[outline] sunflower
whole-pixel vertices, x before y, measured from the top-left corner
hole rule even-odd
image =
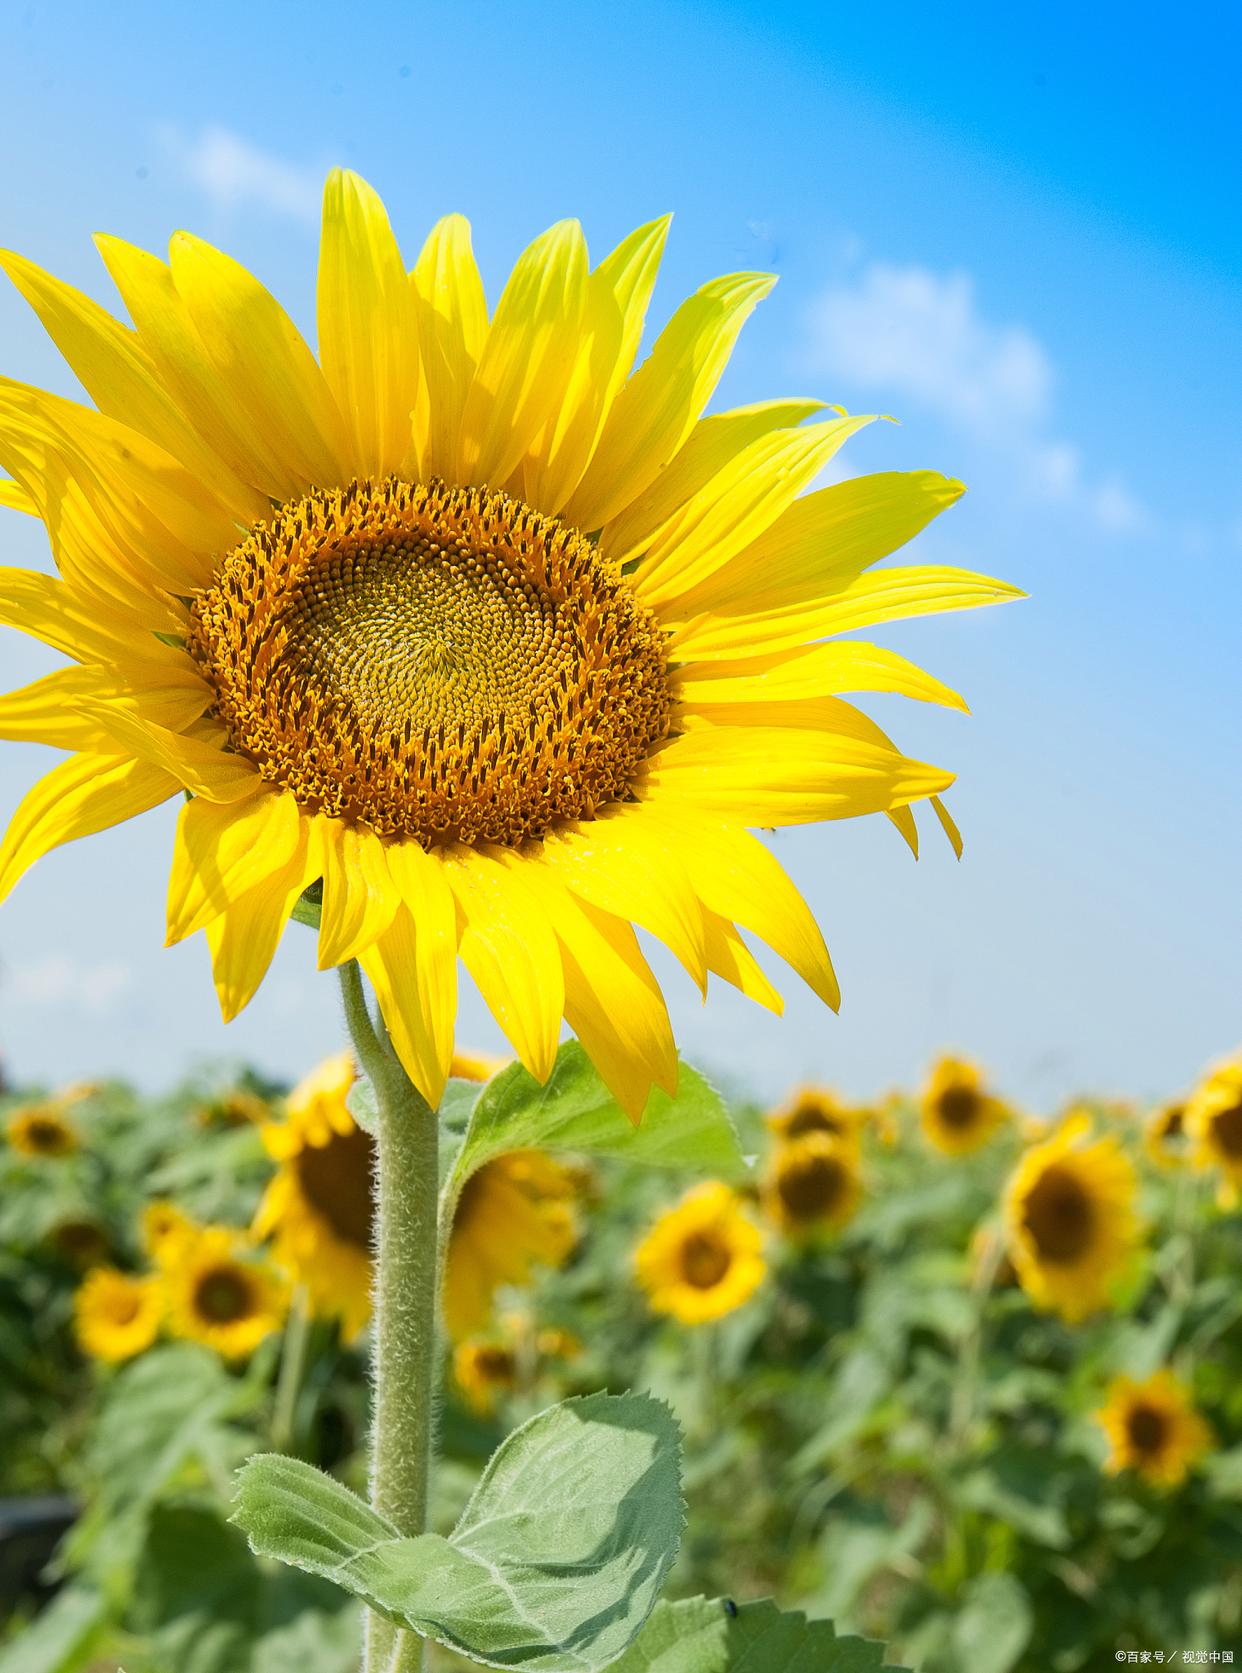
[[[1005,1213],[1009,1252],[1020,1282],[1036,1305],[1057,1312],[1069,1322],[1077,1322],[1107,1302],[1117,1282],[1132,1264],[1138,1246],[1139,1232],[1134,1203],[1137,1186],[1136,1170],[1112,1135],[1087,1143],[1089,1118],[1077,1115],[1064,1123],[1054,1135],[1026,1152],[1006,1190]]]
[[[857,1145],[861,1129],[868,1116],[868,1111],[849,1108],[830,1089],[807,1085],[795,1091],[787,1101],[766,1117],[767,1125],[779,1141],[795,1140],[812,1133],[827,1135],[851,1145]]]
[[[1166,1368],[1139,1383],[1125,1376],[1114,1379],[1107,1392],[1106,1403],[1096,1414],[1110,1441],[1110,1451],[1105,1467],[1110,1474],[1132,1470],[1157,1487],[1174,1488],[1182,1483],[1193,1464],[1209,1450],[1213,1441],[1212,1430],[1194,1407],[1190,1391]]]
[[[320,1065],[288,1097],[285,1120],[266,1124],[262,1130],[265,1147],[279,1165],[261,1200],[252,1229],[257,1237],[273,1237],[273,1258],[306,1290],[311,1309],[320,1316],[339,1317],[343,1335],[351,1341],[363,1330],[370,1312],[373,1199],[374,1141],[351,1116],[345,1101],[357,1075],[352,1055],[343,1052]]]
[[[334,170],[326,182],[318,289],[318,361],[284,310],[244,268],[196,236],[174,234],[167,263],[112,236],[98,243],[134,329],[17,254],[0,258],[96,405],[90,407],[11,381],[0,384],[0,462],[13,474],[2,501],[47,523],[58,573],[0,570],[0,618],[65,653],[71,664],[0,701],[0,735],[70,752],[19,806],[0,851],[0,897],[45,852],[188,792],[175,837],[168,915],[171,942],[205,929],[226,1019],[250,1002],[302,892],[321,883],[320,966],[363,961],[402,1061],[429,1102],[438,1102],[453,1056],[458,953],[523,1064],[545,1080],[565,1018],[624,1107],[637,1119],[653,1085],[674,1086],[677,1055],[661,990],[635,940],[634,923],[664,940],[703,989],[710,971],[774,1010],[782,1005],[736,928],[754,931],[833,1007],[839,989],[811,913],[753,828],[885,812],[914,847],[913,803],[928,799],[956,847],[956,830],[938,798],[954,775],[906,756],[843,694],[876,689],[964,709],[960,696],[891,651],[839,635],[906,617],[1019,597],[1014,587],[954,568],[873,568],[961,496],[961,483],[929,471],[887,472],[807,490],[848,437],[869,422],[808,399],[776,400],[702,417],[744,321],[774,281],[750,272],[711,280],[680,306],[633,371],[669,219],[643,225],[593,269],[577,222],[556,223],[521,255],[490,317],[465,220],[454,214],[436,224],[409,274],[378,196],[355,175]]]
[[[233,1088],[208,1101],[199,1107],[195,1114],[198,1124],[205,1128],[234,1128],[261,1124],[269,1117],[269,1108],[266,1102],[256,1094],[240,1088]]]
[[[265,1337],[282,1325],[289,1300],[285,1282],[270,1264],[253,1257],[232,1227],[206,1226],[181,1249],[177,1262],[167,1270],[170,1327],[175,1334],[205,1344],[227,1359],[241,1358],[251,1353]]]
[[[1184,1166],[1189,1157],[1189,1136],[1186,1126],[1186,1100],[1178,1100],[1163,1105],[1152,1113],[1144,1128],[1144,1148],[1149,1158],[1162,1168],[1175,1169]]]
[[[810,1131],[775,1148],[763,1190],[763,1200],[770,1218],[788,1238],[795,1242],[816,1242],[839,1231],[853,1217],[862,1195],[856,1147],[850,1139],[822,1132]]]
[[[162,1268],[176,1262],[180,1254],[203,1229],[172,1201],[159,1199],[146,1204],[141,1217],[141,1240],[144,1251]]]
[[[1242,1184],[1242,1057],[1219,1064],[1210,1071],[1188,1102],[1184,1118],[1187,1131],[1195,1146],[1196,1159],[1203,1166],[1216,1166],[1223,1172],[1225,1185],[1236,1191]]]
[[[80,1143],[77,1131],[57,1104],[47,1103],[19,1110],[8,1119],[5,1130],[9,1146],[18,1153],[31,1157],[62,1158],[76,1151]]]
[[[634,1253],[637,1276],[653,1310],[672,1317],[682,1324],[695,1325],[716,1320],[743,1305],[756,1290],[766,1274],[760,1229],[744,1210],[738,1195],[725,1183],[710,1180],[690,1190],[679,1203],[656,1221]]]
[[[493,1295],[503,1285],[528,1285],[534,1266],[557,1267],[565,1262],[577,1241],[577,1226],[572,1206],[575,1190],[572,1172],[541,1152],[521,1150],[488,1161],[466,1180],[457,1201],[447,1253],[443,1295],[444,1321],[451,1336],[457,1340],[481,1329],[489,1317]]]
[[[964,1155],[979,1149],[1009,1117],[1009,1109],[986,1089],[981,1072],[977,1066],[961,1058],[947,1056],[940,1059],[933,1068],[920,1098],[920,1118],[924,1134],[934,1148],[947,1155]]]
[[[164,1286],[158,1277],[137,1277],[111,1267],[95,1267],[76,1291],[74,1306],[75,1333],[82,1350],[92,1357],[110,1363],[122,1362],[150,1347],[157,1337],[165,1308]]]
[[[453,1352],[453,1371],[455,1380],[469,1405],[480,1415],[491,1415],[501,1394],[511,1393],[516,1385],[518,1374],[517,1354],[510,1344],[490,1340],[474,1338],[458,1343]]]
[[[57,1221],[48,1231],[47,1240],[55,1252],[67,1265],[81,1271],[103,1262],[110,1252],[111,1245],[107,1230],[98,1220],[85,1214],[68,1216]]]
[[[455,1052],[452,1059],[450,1070],[451,1077],[484,1084],[513,1060],[502,1056],[483,1053],[465,1053]]]

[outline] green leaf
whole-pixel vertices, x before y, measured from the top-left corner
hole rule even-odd
[[[612,1668],[610,1673],[744,1673],[827,1673],[880,1673],[885,1667],[883,1645],[856,1637],[838,1637],[830,1621],[809,1619],[799,1612],[782,1612],[771,1599],[737,1605],[702,1598],[660,1603],[640,1637]]]
[[[723,1099],[699,1072],[682,1061],[676,1097],[654,1090],[640,1125],[634,1126],[611,1096],[580,1045],[574,1040],[561,1047],[548,1082],[542,1086],[517,1063],[504,1068],[485,1086],[475,1102],[449,1181],[453,1192],[484,1163],[504,1153],[530,1148],[603,1154],[658,1168],[691,1168],[731,1179],[749,1172]]]
[[[680,1541],[680,1435],[667,1408],[647,1395],[595,1395],[555,1405],[513,1433],[495,1453],[452,1535],[401,1538],[394,1527],[346,1489],[304,1463],[269,1455],[252,1459],[241,1472],[235,1521],[246,1531],[254,1550],[330,1578],[394,1622],[439,1641],[487,1666],[555,1673],[591,1673],[612,1663],[636,1637],[656,1602]]]
[[[1022,1655],[1031,1637],[1033,1625],[1033,1612],[1027,1592],[1011,1574],[987,1573],[972,1581],[966,1590],[966,1600],[954,1623],[952,1637],[955,1664],[974,1673],[1009,1673]]]
[[[110,1615],[108,1603],[100,1592],[82,1585],[69,1585],[60,1591],[16,1642],[0,1651],[0,1673],[75,1673],[86,1666]]]

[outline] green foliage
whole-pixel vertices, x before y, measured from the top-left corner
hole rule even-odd
[[[782,1612],[770,1599],[738,1605],[719,1600],[696,1598],[660,1604],[637,1642],[612,1667],[612,1673],[753,1673],[873,1673],[886,1669],[882,1646],[856,1637],[838,1637],[830,1621],[809,1619],[799,1612]]]
[[[597,1395],[564,1403],[530,1420],[499,1447],[452,1534],[406,1538],[342,1486],[306,1465],[271,1455],[252,1460],[241,1473],[236,1518],[258,1554],[279,1558],[332,1580],[392,1620],[448,1645],[483,1665],[557,1673],[591,1673],[612,1663],[638,1633],[658,1598],[676,1551],[682,1522],[678,1430],[666,1408],[649,1397]]]
[[[698,1071],[681,1062],[676,1096],[654,1092],[640,1125],[632,1124],[609,1093],[577,1041],[562,1045],[547,1083],[541,1086],[517,1063],[502,1070],[479,1092],[451,1167],[449,1190],[453,1193],[485,1162],[507,1152],[529,1148],[613,1157],[655,1168],[691,1170],[730,1179],[745,1176],[746,1165],[724,1100]]]

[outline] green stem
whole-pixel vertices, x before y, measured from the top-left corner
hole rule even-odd
[[[370,1484],[372,1505],[408,1537],[425,1532],[434,1412],[435,1329],[437,1292],[437,1118],[401,1067],[382,1028],[372,1023],[356,962],[341,967],[340,978],[347,1023],[362,1067],[372,1083],[378,1108]],[[371,1612],[367,1618],[363,1673],[419,1673],[423,1665],[423,1641]]]
[[[311,1318],[305,1287],[300,1285],[294,1293],[284,1336],[274,1403],[271,1436],[273,1449],[284,1454],[295,1450],[297,1406],[306,1373],[311,1329]]]

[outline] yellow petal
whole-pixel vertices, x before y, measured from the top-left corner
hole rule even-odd
[[[79,662],[125,662],[131,654],[154,657],[161,646],[132,620],[125,620],[91,600],[87,600],[61,580],[41,572],[0,567],[0,624],[25,632]]]
[[[676,1050],[663,996],[628,923],[569,894],[541,863],[506,852],[503,863],[521,873],[538,892],[561,943],[565,982],[565,1016],[609,1089],[633,1122],[641,1119],[653,1082],[672,1094],[677,1080]]]
[[[771,431],[796,426],[826,405],[821,400],[795,399],[759,403],[702,418],[695,426],[686,443],[644,492],[601,530],[599,547],[618,563],[625,563],[648,548],[670,520],[746,447]]]
[[[433,1110],[439,1107],[452,1058],[452,1021],[446,1046],[439,1021],[447,1001],[455,1018],[456,998],[455,982],[443,980],[440,965],[444,939],[402,907],[380,939],[360,955],[360,961],[374,989],[392,1042],[408,1075]]]
[[[159,381],[153,364],[134,333],[88,297],[14,252],[0,252],[0,264],[37,314],[47,332],[99,410],[140,433],[179,460],[197,482],[246,526],[257,519],[267,510],[262,496],[236,476],[195,430]]]
[[[195,432],[246,484],[277,501],[301,494],[308,482],[283,458],[276,441],[261,424],[256,426],[244,406],[238,406],[208,353],[173,279],[171,269],[156,257],[111,236],[98,235],[96,242],[111,276],[138,331],[139,342],[155,366],[162,383]]]
[[[658,610],[701,586],[770,528],[817,475],[850,436],[874,420],[869,417],[831,419],[801,428],[778,430],[762,436],[741,450],[666,524],[640,561],[634,584],[643,600]]]
[[[399,911],[385,940],[384,964],[400,959],[407,968],[392,1002],[401,1008],[389,1018],[389,1026],[406,1066],[434,1107],[439,1101],[452,1059],[457,1005],[457,912],[442,863],[414,843],[389,842],[386,846],[387,865],[405,903],[407,924]],[[364,953],[360,959],[379,991],[377,974]],[[433,1097],[426,1088],[437,1087]]]
[[[167,941],[171,945],[198,931],[226,911],[232,902],[281,870],[292,859],[301,835],[298,809],[292,796],[257,784],[255,795],[239,803],[219,804],[197,796],[185,805],[178,820],[167,902]]]
[[[887,816],[901,835],[916,860],[919,853],[919,843],[917,826],[913,815],[908,806],[887,811]]]
[[[636,923],[665,942],[703,992],[707,991],[706,936],[699,904],[683,859],[684,851],[671,841],[665,828],[646,819],[646,807],[638,805],[617,810],[563,832],[549,834],[543,842],[543,859],[570,890],[603,910]]]
[[[651,811],[694,858],[694,884],[706,909],[755,933],[795,970],[830,1009],[839,1007],[840,993],[826,945],[812,913],[774,855],[749,832],[704,819],[689,810],[662,806]]]
[[[591,466],[564,510],[566,520],[587,531],[602,527],[645,491],[684,444],[716,387],[745,319],[776,282],[771,275],[737,274],[711,281],[682,304],[656,342],[648,358],[621,391],[613,405]]]
[[[463,216],[455,214],[444,217],[432,230],[409,279],[414,300],[422,374],[420,407],[413,438],[416,476],[422,481],[437,475],[451,479],[456,468],[462,414],[487,334],[488,312],[482,282],[472,253],[470,224]]]
[[[318,948],[318,966],[323,971],[355,958],[387,929],[401,903],[401,893],[390,874],[384,846],[377,834],[363,826],[353,826],[334,819],[323,819],[322,824],[324,868],[322,909]]]
[[[213,739],[173,731],[146,719],[135,698],[116,697],[108,698],[83,698],[78,701],[79,712],[100,724],[123,748],[176,776],[180,784],[194,795],[215,802],[234,802],[253,794],[260,781],[256,767],[241,756],[224,750]]]
[[[292,912],[306,887],[322,874],[321,842],[314,821],[300,820],[297,845],[291,858],[257,885],[231,900],[224,913],[207,924],[206,934],[212,958],[215,985],[224,1021],[232,1021],[251,1000],[269,967]]]
[[[755,825],[779,826],[880,812],[941,791],[953,782],[954,774],[851,737],[802,729],[707,727],[682,734],[649,762],[647,795],[668,798],[722,817],[734,817],[741,806]]]
[[[779,1016],[783,1013],[784,1001],[760,967],[731,922],[704,907],[703,915],[707,939],[708,968],[748,997]]]
[[[931,805],[944,831],[957,858],[961,858],[963,850],[963,840],[958,827],[939,796],[930,797]]]
[[[534,241],[520,257],[503,292],[487,335],[464,407],[458,461],[458,480],[466,484],[501,484],[510,476],[556,410],[576,360],[588,278],[588,257],[581,229],[575,220],[560,221]]]
[[[62,763],[38,781],[17,808],[0,845],[0,900],[4,900],[21,877],[35,861],[59,845],[109,828],[162,803],[177,792],[178,784],[170,775],[145,763],[113,755],[79,754]]]
[[[445,854],[445,874],[455,896],[462,921],[460,954],[490,1010],[523,1064],[538,1081],[546,1081],[555,1061],[565,997],[560,948],[540,899],[527,886],[522,873],[508,869],[490,854],[459,846]]]
[[[794,701],[832,694],[863,691],[888,692],[969,712],[963,697],[905,658],[881,646],[859,641],[843,641],[825,644],[802,645],[767,655],[685,665],[674,676],[679,697],[690,707],[700,712],[717,703]]]
[[[95,722],[88,720],[68,705],[85,695],[98,695],[104,688],[104,677],[99,670],[75,666],[60,669],[13,692],[0,696],[0,737],[7,741],[35,742],[57,748],[96,754],[112,752],[115,747],[108,733]]]
[[[183,231],[170,240],[170,263],[174,284],[203,343],[228,402],[264,436],[302,488],[340,481],[347,447],[339,411],[316,360],[287,314],[257,279],[231,257]]]
[[[35,516],[39,516],[39,507],[28,492],[16,481],[0,479],[0,506]]]
[[[410,447],[411,417],[419,384],[414,295],[385,209],[374,189],[353,172],[333,169],[325,185],[318,285],[318,335],[323,374],[340,410],[350,439],[347,473],[378,478],[398,471]]]
[[[578,356],[556,412],[523,467],[524,498],[544,514],[555,515],[575,489],[595,452],[608,413],[633,364],[671,217],[666,216],[637,230],[590,274]]]

